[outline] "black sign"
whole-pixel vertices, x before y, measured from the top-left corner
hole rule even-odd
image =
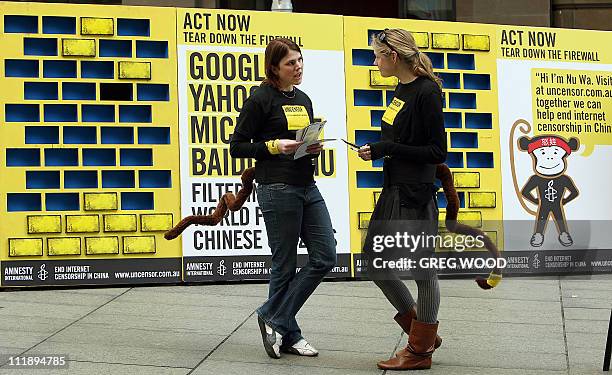
[[[189,282],[232,280],[268,280],[270,276],[271,260],[271,256],[263,256],[248,255],[244,256],[218,256],[196,257],[184,257],[184,281]],[[329,278],[343,278],[350,277],[350,254],[337,254],[337,266],[326,276]],[[308,259],[308,255],[304,254],[300,254],[297,261],[298,269],[307,263]]]
[[[0,267],[2,274],[2,286],[6,287],[19,286],[85,285],[132,284],[163,283],[176,283],[182,281],[181,258],[141,259],[123,259],[119,260],[105,259],[83,260],[36,260],[2,261]]]

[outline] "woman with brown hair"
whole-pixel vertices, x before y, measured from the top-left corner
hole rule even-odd
[[[323,147],[319,144],[311,145],[306,150],[310,155],[294,160],[293,154],[302,143],[295,141],[296,131],[313,122],[313,109],[311,99],[295,86],[302,82],[303,60],[299,46],[288,38],[276,38],[268,44],[265,51],[265,80],[243,104],[230,144],[230,153],[233,158],[256,158],[255,174],[257,198],[263,213],[272,259],[268,299],[256,312],[265,350],[270,357],[279,359],[282,352],[306,356],[316,356],[319,352],[303,338],[295,316],[323,278],[336,264],[335,241],[330,217],[325,203],[315,183],[313,159],[317,157]],[[297,245],[300,237],[305,244],[309,255],[309,262],[296,273]]]
[[[387,370],[409,370],[430,368],[432,352],[442,343],[437,333],[438,324],[437,317],[440,300],[439,286],[435,269],[419,268],[418,259],[432,255],[434,246],[426,245],[416,249],[400,249],[415,261],[415,267],[411,271],[418,287],[418,298],[416,303],[406,286],[393,269],[378,267],[381,263],[375,261],[375,257],[381,256],[380,250],[373,246],[373,240],[384,231],[401,230],[415,236],[436,236],[438,226],[438,211],[434,184],[437,164],[443,163],[446,159],[447,147],[442,108],[442,96],[440,79],[433,74],[431,60],[419,50],[412,35],[408,31],[400,29],[387,29],[372,37],[375,61],[383,77],[396,76],[399,82],[392,101],[383,116],[382,123],[381,141],[360,147],[359,156],[364,160],[374,160],[383,158],[384,187],[372,215],[364,247],[370,277],[382,291],[389,301],[398,311],[394,319],[409,336],[407,347],[398,352],[395,357],[378,363],[379,368]],[[397,255],[397,249],[386,249],[391,253]]]

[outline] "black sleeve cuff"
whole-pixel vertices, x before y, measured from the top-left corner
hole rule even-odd
[[[387,147],[387,142],[383,141],[379,142],[369,143],[371,154],[371,158],[372,160],[376,160],[381,158],[385,156],[385,152]]]
[[[270,154],[266,145],[265,142],[261,141],[263,142],[258,142],[256,143],[255,152],[255,159],[258,160],[262,160],[270,158],[271,154]]]

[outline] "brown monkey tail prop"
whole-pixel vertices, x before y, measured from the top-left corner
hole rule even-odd
[[[193,224],[207,225],[212,226],[218,224],[224,216],[228,210],[235,211],[239,210],[252,192],[255,168],[253,167],[244,171],[241,177],[243,186],[236,196],[228,192],[223,195],[213,213],[209,215],[194,215],[188,216],[183,219],[174,227],[165,233],[164,237],[168,240],[176,238],[189,226]],[[436,176],[442,183],[443,189],[448,201],[445,220],[446,226],[451,232],[459,234],[477,236],[482,236],[486,247],[493,256],[499,258],[499,252],[497,248],[490,238],[480,230],[457,222],[457,217],[459,209],[459,199],[456,191],[454,187],[452,174],[446,164],[439,164],[437,167]],[[501,274],[498,269],[494,269],[486,280],[479,277],[476,281],[481,288],[486,289],[490,289],[496,286],[501,280]]]
[[[255,175],[255,168],[252,167],[245,170],[241,175],[242,187],[239,191],[236,196],[232,193],[228,192],[223,195],[213,213],[209,215],[191,215],[184,218],[175,226],[164,234],[165,240],[171,240],[177,237],[190,225],[195,224],[213,226],[219,223],[226,213],[228,209],[232,211],[236,211],[240,209],[253,191],[253,182]]]
[[[463,235],[479,236],[482,238],[486,248],[496,259],[501,256],[497,247],[490,238],[481,230],[458,222],[457,219],[460,204],[458,195],[454,186],[452,173],[446,164],[438,164],[436,171],[436,178],[441,181],[444,193],[447,199],[447,203],[445,219],[445,226],[451,232]],[[490,274],[486,280],[478,276],[475,282],[483,289],[491,289],[496,286],[501,282],[502,276],[500,270],[495,268]]]
[[[510,163],[513,184],[517,198],[524,210],[532,215],[537,216],[537,212],[527,206],[518,186],[515,168],[514,149],[515,142],[514,139],[514,134],[517,127],[524,134],[529,134],[532,128],[529,122],[523,119],[518,119],[520,120],[515,121],[511,128],[509,143]],[[522,126],[519,128],[519,125],[524,125]]]

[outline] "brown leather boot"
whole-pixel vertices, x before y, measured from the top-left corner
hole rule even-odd
[[[413,308],[407,312],[403,314],[397,313],[394,317],[394,319],[407,335],[409,335],[412,321],[416,318],[416,310],[413,306]],[[436,350],[440,346],[442,342],[442,338],[438,335],[436,337],[434,347]],[[405,354],[407,348],[403,348],[397,352],[397,355]]]
[[[414,370],[427,369],[431,368],[431,357],[435,349],[434,346],[438,327],[438,323],[433,324],[421,322],[416,319],[412,321],[408,344],[405,353],[399,354],[395,357],[388,360],[379,362],[377,365],[381,370]]]

